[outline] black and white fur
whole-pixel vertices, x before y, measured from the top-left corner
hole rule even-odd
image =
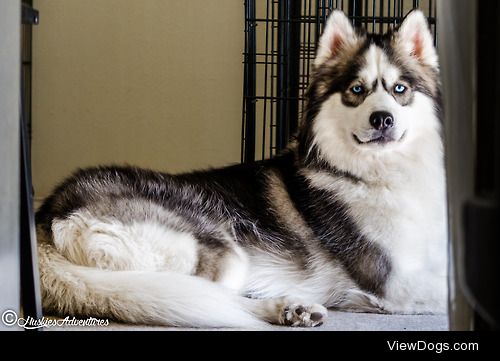
[[[372,35],[355,30],[343,13],[336,11],[330,16],[319,44],[305,112],[298,136],[284,153],[270,160],[187,174],[173,175],[130,167],[103,167],[80,170],[58,187],[37,212],[40,267],[44,311],[64,315],[108,317],[126,322],[180,326],[211,327],[258,327],[264,321],[291,326],[315,326],[323,323],[329,307],[362,312],[425,313],[446,312],[446,230],[445,183],[440,115],[440,100],[437,57],[424,15],[418,11],[411,12],[397,30],[384,36]],[[373,114],[382,111],[393,116],[387,129],[377,129],[369,122]],[[399,84],[407,89],[401,94],[394,91]]]

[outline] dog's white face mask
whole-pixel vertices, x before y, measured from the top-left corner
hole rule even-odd
[[[437,55],[433,43],[433,39],[424,16],[420,11],[411,12],[395,32],[380,36],[375,36],[356,33],[349,20],[341,11],[335,11],[330,17],[320,41],[317,56],[314,63],[315,67],[316,96],[324,99],[319,108],[312,124],[313,144],[319,152],[320,157],[337,167],[349,169],[360,167],[359,163],[375,158],[390,158],[392,153],[407,152],[409,147],[414,147],[416,141],[430,132],[435,134],[440,128],[436,109],[439,96]]]

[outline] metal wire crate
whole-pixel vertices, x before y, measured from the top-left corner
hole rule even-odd
[[[309,83],[309,78],[318,40],[325,22],[332,9],[341,9],[349,16],[355,26],[364,26],[369,32],[382,33],[400,23],[402,19],[411,9],[419,8],[426,14],[436,39],[436,16],[435,1],[430,0],[260,0],[244,0],[245,12],[244,77],[242,124],[241,161],[246,162],[271,157],[284,148],[296,130],[305,101],[304,95]]]

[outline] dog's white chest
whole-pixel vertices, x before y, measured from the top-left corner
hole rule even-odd
[[[350,215],[364,237],[380,246],[390,259],[392,271],[387,281],[386,292],[387,298],[402,300],[405,306],[398,305],[398,310],[403,312],[413,310],[416,302],[434,297],[445,299],[441,296],[446,292],[446,247],[447,241],[444,181],[434,183],[434,188],[418,183],[416,179],[412,184],[395,187],[376,187],[354,186],[350,189],[346,186],[340,194],[343,200],[347,204]]]

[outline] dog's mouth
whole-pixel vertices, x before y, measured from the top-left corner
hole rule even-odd
[[[406,130],[399,139],[397,139],[390,135],[385,133],[382,133],[375,137],[367,141],[361,141],[357,135],[353,133],[353,137],[356,142],[361,145],[371,144],[375,144],[384,145],[393,142],[401,142],[404,138],[406,134]]]

